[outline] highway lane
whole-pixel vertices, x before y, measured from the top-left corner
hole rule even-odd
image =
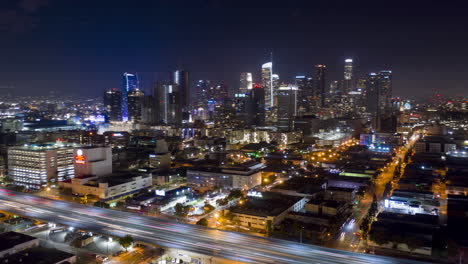
[[[373,263],[392,264],[396,263],[409,264],[422,263],[414,261],[376,256],[325,248],[288,241],[253,236],[245,234],[200,227],[200,226],[184,224],[129,213],[54,200],[0,189],[0,210],[8,211],[20,215],[74,227],[99,233],[117,236],[132,235],[135,240],[170,248],[185,250],[232,260],[250,263],[293,263],[316,264],[334,263],[341,264],[369,264]]]

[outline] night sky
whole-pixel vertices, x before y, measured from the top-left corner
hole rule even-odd
[[[328,81],[342,78],[343,60],[348,57],[353,58],[357,64],[358,76],[368,72],[390,69],[394,74],[394,96],[408,96],[413,97],[432,94],[436,89],[446,94],[462,94],[468,97],[468,7],[461,1],[325,1],[276,1],[166,0],[162,1],[40,0],[2,0],[0,10],[0,85],[14,84],[20,94],[40,94],[54,89],[69,93],[101,97],[103,90],[121,86],[121,73],[125,71],[139,72],[143,89],[148,89],[154,81],[167,79],[167,71],[183,67],[191,72],[192,84],[198,79],[207,79],[237,88],[240,71],[253,72],[258,81],[261,64],[268,61],[270,51],[274,51],[275,71],[285,81],[291,81],[296,74],[312,74],[314,64],[326,64],[329,70]]]

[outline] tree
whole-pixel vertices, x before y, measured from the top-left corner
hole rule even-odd
[[[231,190],[228,196],[227,197],[228,200],[232,200],[243,197],[243,194],[241,190],[239,189],[234,189],[236,190]]]
[[[79,203],[82,204],[87,204],[88,202],[88,198],[86,194],[85,196],[81,197]]]
[[[425,246],[424,241],[421,240],[414,236],[409,235],[404,237],[404,242],[407,246],[410,251],[414,251],[414,250]]]
[[[208,220],[205,218],[200,219],[199,222],[198,220],[196,224],[198,225],[207,227],[208,225]]]
[[[186,216],[184,212],[184,207],[181,203],[177,203],[175,206],[175,215],[178,216],[182,217]]]
[[[127,235],[123,237],[118,240],[120,245],[127,251],[128,247],[130,247],[134,242],[134,238],[129,235]]]
[[[272,220],[267,220],[266,223],[266,232],[267,236],[270,236],[273,230],[273,227]]]
[[[205,204],[203,208],[206,215],[207,214],[211,212],[215,209],[212,205],[208,204]]]
[[[370,223],[371,222],[368,214],[362,221],[360,226],[360,230],[361,229],[363,233],[367,233],[369,231]]]
[[[94,203],[94,206],[104,208],[110,208],[110,205],[106,203],[101,201],[98,201]]]
[[[383,230],[373,230],[370,235],[370,240],[377,244],[378,245],[383,245],[388,243],[389,242],[390,242],[389,238],[389,234],[387,234],[387,232]]]

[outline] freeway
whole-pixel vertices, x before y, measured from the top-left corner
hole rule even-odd
[[[52,222],[98,233],[114,236],[123,236],[129,234],[139,241],[173,249],[181,249],[192,252],[247,263],[288,263],[321,264],[335,263],[340,264],[416,264],[421,262],[358,253],[302,244],[296,242],[260,237],[244,234],[213,229],[163,220],[119,211],[88,206],[67,202],[54,200],[16,192],[0,189],[0,210],[48,222]]]

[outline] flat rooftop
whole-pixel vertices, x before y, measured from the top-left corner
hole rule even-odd
[[[10,232],[1,233],[0,236],[0,251],[3,251],[14,247],[21,244],[31,241],[36,240],[37,238],[27,235],[15,232],[10,231]]]
[[[53,264],[58,263],[69,258],[73,257],[74,255],[66,252],[55,249],[50,248],[38,247],[33,247],[35,248],[30,248],[9,256],[9,257],[1,259],[0,263],[17,264]],[[67,262],[61,262],[64,263],[69,263]]]

